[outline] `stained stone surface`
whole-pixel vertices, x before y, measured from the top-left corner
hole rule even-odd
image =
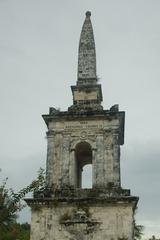
[[[106,187],[110,183],[116,186],[120,187],[120,144],[123,144],[123,132],[124,116],[124,112],[115,112],[114,114],[109,112],[106,114],[102,112],[102,113],[97,116],[96,114],[91,116],[81,115],[82,117],[74,115],[74,119],[71,115],[49,116],[45,115],[43,116],[47,123],[48,120],[48,131],[47,135],[48,141],[47,168],[47,182],[49,187],[60,188],[67,186],[72,187],[76,187],[76,180],[77,176],[75,167],[76,161],[75,155],[76,149],[77,144],[83,142],[88,143],[91,147],[92,153],[93,175],[93,187]],[[51,117],[51,121],[47,118]]]
[[[96,73],[96,57],[95,44],[93,30],[89,12],[86,13],[86,18],[83,25],[81,33],[79,45],[78,64],[78,84],[83,84],[87,83],[86,79],[91,80],[92,83],[96,83],[97,78]]]
[[[138,197],[131,196],[130,190],[121,188],[120,163],[120,146],[124,144],[124,125],[125,113],[119,110],[117,103],[108,110],[104,110],[101,104],[102,100],[101,84],[97,84],[96,67],[96,60],[95,45],[92,26],[90,18],[91,13],[87,11],[85,20],[82,29],[79,46],[78,67],[78,77],[76,86],[71,86],[73,97],[73,105],[68,108],[68,111],[60,111],[52,107],[49,110],[49,114],[42,115],[48,129],[47,136],[46,186],[43,190],[35,191],[33,199],[25,199],[32,211],[31,232],[31,240],[129,240],[133,240],[134,218],[134,212],[138,201]],[[82,189],[81,184],[83,167],[88,164],[92,164],[92,189]]]
[[[125,204],[120,202],[115,205],[113,204],[103,205],[96,204],[88,206],[87,204],[77,206],[76,204],[72,203],[61,203],[49,205],[39,205],[39,209],[36,209],[36,205],[32,207],[32,216],[31,235],[31,239],[35,240],[39,239],[42,240],[98,240],[125,239],[132,240],[133,232],[133,221],[132,214],[133,216],[132,204],[127,203]]]
[[[77,85],[75,86],[71,86],[72,93],[73,97],[73,105],[67,109],[71,112],[75,112],[94,111],[101,111],[103,108],[101,104],[102,100],[102,94],[101,85],[97,84],[96,67],[96,54],[94,37],[92,25],[90,17],[92,13],[88,12],[87,11],[85,20],[82,29],[79,43],[78,62],[78,72]]]

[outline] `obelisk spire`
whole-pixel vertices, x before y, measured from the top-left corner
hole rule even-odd
[[[70,111],[79,113],[81,112],[85,112],[102,111],[103,109],[102,104],[101,106],[102,99],[102,95],[101,86],[102,85],[97,83],[96,68],[96,57],[95,44],[93,30],[91,20],[90,21],[91,12],[87,11],[86,13],[86,17],[83,25],[80,37],[79,47],[78,60],[78,76],[77,83],[75,86],[71,86],[72,93],[73,97],[73,105],[67,109]]]
[[[90,21],[91,12],[87,11],[86,13],[86,17],[83,25],[80,37],[79,47],[78,60],[78,79],[77,83],[78,85],[91,84],[96,84],[97,80],[96,71],[96,57],[95,44],[93,30],[91,20]]]

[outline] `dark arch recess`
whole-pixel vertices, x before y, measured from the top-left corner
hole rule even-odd
[[[75,152],[76,166],[77,183],[78,184],[76,184],[78,188],[81,188],[82,184],[82,175],[83,167],[88,164],[92,164],[92,149],[90,144],[84,141],[79,143],[76,146]]]

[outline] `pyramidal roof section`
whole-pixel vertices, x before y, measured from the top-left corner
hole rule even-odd
[[[78,79],[77,83],[78,85],[91,84],[96,84],[97,80],[96,71],[96,54],[94,37],[92,25],[90,17],[91,17],[91,12],[87,11],[86,13],[86,17],[83,25],[80,37],[79,45],[78,60]]]

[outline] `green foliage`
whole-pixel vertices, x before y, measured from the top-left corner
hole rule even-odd
[[[138,225],[136,224],[135,215],[134,216],[134,240],[140,240],[142,237],[144,233],[143,234],[144,228],[144,226],[140,225]],[[136,207],[134,215],[135,214],[137,213],[137,207]]]
[[[10,188],[11,189],[7,189],[6,184],[8,179],[6,178],[0,186],[0,240],[11,240],[18,239],[20,240],[23,239],[19,237],[17,238],[11,236],[17,233],[20,234],[20,225],[16,223],[17,213],[22,210],[25,206],[21,201],[27,193],[41,190],[42,191],[45,187],[45,176],[44,169],[40,168],[37,179],[33,181],[30,185],[22,189],[18,192],[14,192],[14,190]],[[26,227],[26,225],[21,225],[22,229]],[[5,237],[2,236],[4,235]]]
[[[144,226],[140,225],[138,225],[134,224],[134,239],[136,240],[141,239],[143,234]]]
[[[21,224],[17,223],[13,223],[9,231],[1,232],[0,236],[0,240],[29,240],[30,238],[30,225],[27,223]]]

